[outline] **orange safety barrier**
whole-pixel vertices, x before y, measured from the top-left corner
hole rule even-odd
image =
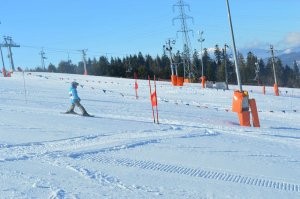
[[[266,94],[266,90],[264,85],[262,89],[263,89],[263,94],[265,95]]]
[[[177,86],[183,86],[184,82],[184,77],[177,77]]]
[[[278,85],[276,84],[274,84],[274,91],[276,96],[279,96],[279,92]]]
[[[177,76],[175,75],[171,75],[171,81],[173,86],[177,86]]]
[[[260,124],[258,114],[256,103],[255,99],[250,99],[249,102],[250,107],[251,111],[253,126],[256,127],[260,127]]]
[[[240,113],[244,111],[248,111],[249,110],[248,99],[248,92],[246,91],[242,92],[238,91],[235,91],[234,94],[232,105],[232,111],[235,112]]]
[[[184,83],[190,83],[191,82],[190,79],[186,78],[184,79]]]
[[[247,91],[235,91],[234,93],[232,105],[232,111],[238,113],[238,115],[241,127],[242,126],[251,126],[250,121],[249,103],[249,96]]]
[[[201,77],[200,77],[202,85],[202,88],[205,88],[206,78],[207,77],[203,76]]]

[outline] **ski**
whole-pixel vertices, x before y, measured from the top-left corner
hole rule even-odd
[[[84,117],[94,117],[96,116],[88,114],[84,115],[80,114],[76,112],[61,112],[61,114],[67,114],[72,115],[76,115]]]

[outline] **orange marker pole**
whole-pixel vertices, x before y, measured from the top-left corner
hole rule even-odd
[[[134,73],[135,83],[135,89],[136,99],[138,99],[138,91],[137,93],[138,88],[137,77],[137,73]]]
[[[156,79],[154,74],[154,85],[156,97],[156,112],[157,120],[157,124],[159,124],[158,113],[158,104],[157,106],[158,102],[157,104],[157,98],[156,85]]]
[[[154,123],[155,123],[155,121],[154,110],[152,104],[152,96],[151,98],[152,94],[150,80],[150,76],[148,75],[149,84],[150,94],[150,98],[152,110]]]

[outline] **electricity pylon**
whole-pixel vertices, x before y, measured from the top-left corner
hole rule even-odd
[[[45,51],[44,53],[43,48],[40,53],[41,57],[41,62],[43,71],[45,72],[46,70],[45,65],[45,61],[43,60],[48,59],[43,55],[45,55]]]
[[[20,45],[15,44],[12,40],[12,38],[8,36],[4,36],[4,39],[5,43],[0,45],[2,46],[0,47],[7,47],[8,49],[8,57],[10,61],[11,65],[11,71],[15,71],[15,70],[12,54],[11,47],[20,47]]]
[[[184,73],[184,78],[186,78],[191,79],[196,77],[195,72],[196,72],[195,68],[191,63],[191,54],[190,56],[191,48],[191,44],[189,36],[189,32],[193,31],[189,29],[187,23],[188,19],[193,19],[192,17],[188,16],[185,12],[185,7],[186,7],[190,8],[188,4],[187,4],[182,0],[178,0],[176,5],[175,3],[173,6],[173,8],[174,10],[174,7],[178,7],[179,11],[179,16],[173,18],[173,25],[175,20],[180,20],[181,24],[181,29],[177,32],[181,32],[183,37],[183,53]]]

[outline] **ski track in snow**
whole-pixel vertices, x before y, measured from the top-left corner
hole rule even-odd
[[[203,179],[222,181],[228,183],[237,183],[246,185],[293,192],[300,192],[300,185],[292,183],[270,179],[263,177],[249,176],[241,174],[236,174],[227,172],[208,170],[210,169],[191,168],[160,163],[149,161],[132,160],[127,158],[122,158],[118,159],[100,155],[109,152],[113,152],[121,150],[144,146],[150,144],[159,143],[161,139],[182,138],[182,139],[203,136],[216,136],[219,134],[211,131],[205,131],[202,133],[190,133],[183,135],[174,135],[163,138],[135,141],[130,140],[130,143],[103,148],[95,150],[91,150],[71,153],[63,152],[60,150],[48,152],[39,155],[35,154],[31,154],[33,150],[42,151],[39,147],[54,148],[58,149],[66,144],[70,145],[74,142],[80,145],[80,141],[84,142],[87,141],[89,142],[99,138],[96,136],[81,137],[56,141],[49,141],[42,143],[35,143],[12,146],[14,145],[2,146],[2,148],[8,147],[9,149],[14,148],[18,149],[22,148],[22,153],[26,152],[30,155],[23,155],[19,157],[11,158],[7,158],[3,160],[0,160],[0,162],[13,161],[23,161],[40,158],[44,159],[51,164],[54,158],[56,162],[60,162],[59,157],[66,156],[72,159],[84,159],[98,162],[104,164],[119,166],[136,168],[155,171],[185,175],[193,177],[199,177]],[[67,165],[65,168],[72,170],[84,177],[127,190],[132,190],[132,186],[128,186],[120,182],[118,179],[103,173],[97,171],[93,171],[79,166]],[[50,198],[62,198],[65,192],[59,189],[54,191]]]
[[[85,168],[81,166],[75,165],[68,163],[64,160],[55,161],[55,162],[48,160],[49,164],[70,170],[74,172],[80,176],[86,179],[94,181],[98,183],[102,186],[106,186],[111,188],[113,190],[116,188],[122,190],[132,192],[138,192],[140,196],[144,194],[142,193],[148,193],[152,194],[156,196],[158,195],[162,195],[158,189],[150,187],[151,186],[132,184],[134,185],[127,185],[121,181],[121,180],[116,177],[107,174],[103,172]]]
[[[192,128],[186,128],[185,130],[192,133],[182,133],[180,128],[169,126],[169,127],[160,129],[161,133],[157,130],[146,130],[136,134],[136,132],[121,132],[113,134],[81,136],[77,137],[41,142],[34,142],[18,144],[4,144],[0,145],[0,163],[3,162],[18,161],[31,159],[46,156],[50,156],[54,158],[62,156],[66,156],[75,158],[84,155],[118,151],[132,148],[141,147],[146,145],[159,143],[162,139],[186,138],[217,135],[219,134],[205,130],[199,133],[193,133],[194,129]],[[96,150],[84,149],[90,147],[96,147]],[[74,150],[80,152],[69,152]]]
[[[270,179],[263,177],[248,176],[241,174],[237,174],[226,172],[218,171],[214,171],[207,169],[201,169],[197,168],[197,169],[180,166],[178,166],[167,164],[163,164],[151,161],[147,161],[133,160],[126,158],[113,158],[101,155],[97,156],[92,156],[89,154],[80,157],[89,160],[96,161],[100,163],[118,166],[130,167],[148,170],[177,174],[190,176],[195,177],[199,177],[203,179],[210,180],[214,180],[221,181],[229,183],[237,183],[246,185],[259,187],[286,191],[291,192],[300,192],[300,184],[291,183]]]

